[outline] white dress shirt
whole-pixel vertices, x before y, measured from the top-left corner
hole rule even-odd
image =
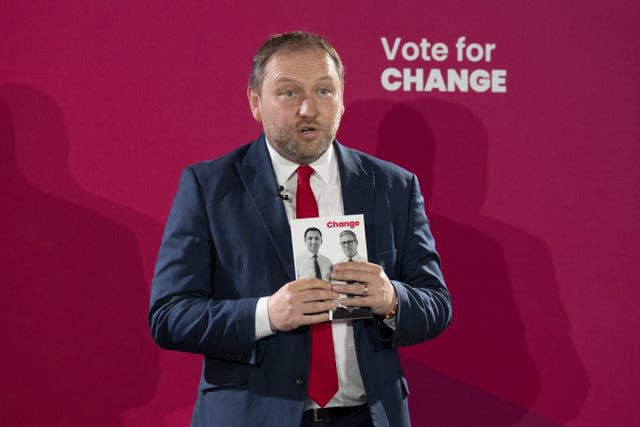
[[[366,396],[357,360],[353,334],[353,322],[349,320],[332,322],[332,330],[338,377],[339,390],[325,407],[340,406],[353,406],[366,403]],[[315,170],[310,179],[310,184],[318,204],[319,216],[339,216],[344,215],[343,203],[337,159],[332,145],[320,158],[309,165]],[[296,200],[297,180],[296,171],[299,165],[286,159],[280,155],[267,143],[268,148],[278,185],[285,187],[281,194],[289,196],[287,200],[282,200],[289,220],[296,219]],[[258,300],[256,311],[256,339],[261,339],[274,333],[270,328],[267,306],[268,297],[263,297]],[[317,404],[308,398],[304,409],[320,408]]]
[[[303,277],[309,277],[316,278],[315,264],[316,260],[320,270],[321,278],[322,280],[331,281],[330,276],[333,264],[330,259],[323,255],[319,254],[315,255],[308,251],[304,251],[306,252],[296,257],[297,275],[298,278]]]
[[[366,262],[367,260],[366,258],[358,253],[356,253],[353,257],[349,258],[344,258],[336,262],[336,264],[345,262],[349,262],[350,258],[352,261],[361,262]]]

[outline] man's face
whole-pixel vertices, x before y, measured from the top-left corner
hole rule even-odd
[[[262,123],[265,135],[273,148],[282,156],[298,164],[308,164],[319,158],[331,144],[336,134],[344,110],[343,101],[343,89],[333,60],[323,51],[315,49],[308,49],[303,51],[278,53],[274,54],[266,64],[261,93],[248,88],[248,96],[254,118]]]
[[[340,244],[342,249],[344,253],[347,258],[352,258],[356,255],[357,251],[357,247],[358,243],[356,238],[349,234],[344,234],[340,239]]]
[[[322,243],[322,238],[320,233],[314,230],[306,232],[305,239],[305,243],[309,251],[313,254],[317,254]]]

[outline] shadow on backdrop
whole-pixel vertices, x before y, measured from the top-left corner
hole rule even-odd
[[[559,297],[550,251],[543,241],[517,228],[482,215],[481,209],[487,190],[488,137],[480,121],[468,109],[440,100],[421,98],[404,103],[381,100],[361,101],[348,105],[339,137],[349,144],[357,140],[361,149],[405,167],[417,175],[421,183],[431,224],[443,262],[444,277],[452,295],[453,319],[451,327],[434,341],[402,349],[403,362],[409,379],[412,420],[418,425],[428,422],[434,425],[530,425],[543,426],[570,421],[579,413],[589,388],[585,370],[571,340],[568,319]],[[545,418],[530,411],[535,403],[535,411]]]
[[[127,424],[160,426],[165,424],[165,416],[179,407],[192,404],[193,396],[175,396],[175,388],[195,389],[195,384],[184,371],[184,359],[160,356],[151,339],[146,320],[150,276],[162,229],[161,225],[127,208],[90,194],[81,188],[72,177],[68,166],[69,142],[62,112],[52,97],[35,87],[23,84],[0,85],[0,155],[2,241],[1,252],[4,295],[0,317],[4,354],[1,373],[3,420],[7,425],[76,425],[121,426],[127,418]],[[192,378],[198,378],[195,369]]]

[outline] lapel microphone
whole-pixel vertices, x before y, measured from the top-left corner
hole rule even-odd
[[[290,199],[289,195],[281,193],[284,191],[284,186],[280,185],[279,185],[276,191],[276,197],[284,201],[290,201]]]

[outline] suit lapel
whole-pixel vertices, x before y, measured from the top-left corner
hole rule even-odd
[[[357,156],[353,150],[347,148],[336,142],[335,144],[339,167],[343,200],[344,210],[345,215],[362,214],[364,215],[365,224],[374,224],[374,199],[375,177],[374,173],[364,169],[360,157]]]
[[[295,279],[290,228],[285,210],[282,201],[276,197],[277,185],[270,158],[266,147],[264,137],[262,136],[251,145],[244,159],[236,163],[237,170],[255,209],[256,217],[265,229],[271,243],[283,266],[291,280]]]

